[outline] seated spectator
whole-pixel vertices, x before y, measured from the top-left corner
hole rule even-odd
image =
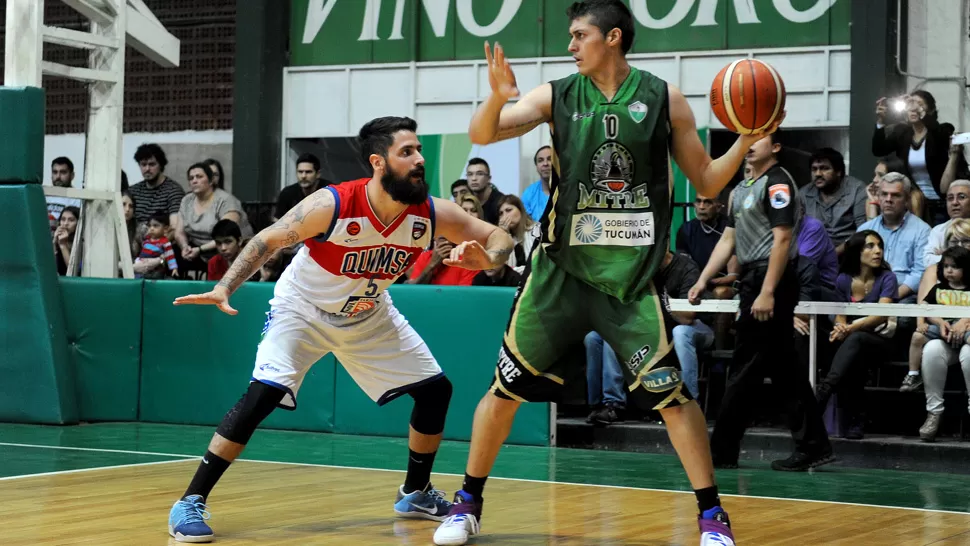
[[[910,180],[903,175],[896,173],[889,173],[883,179],[880,185],[880,201],[881,215],[863,224],[858,231],[871,230],[877,232],[882,240],[886,241],[885,252],[885,260],[891,267],[896,276],[898,291],[897,297],[900,303],[915,303],[917,293],[924,270],[923,253],[927,243],[930,229],[928,225],[908,210],[912,188]],[[915,320],[901,319],[900,327],[912,331],[915,326]],[[908,328],[902,324],[909,322]]]
[[[234,221],[240,228],[243,237],[251,237],[253,233],[240,201],[226,191],[212,187],[212,174],[208,167],[200,162],[189,167],[187,174],[192,191],[183,198],[179,211],[175,235],[181,250],[181,257],[188,262],[196,262],[200,268],[217,253],[216,244],[211,235],[213,228],[219,220],[226,219]]]
[[[318,157],[310,153],[306,153],[299,156],[296,161],[297,183],[285,187],[278,196],[272,220],[274,222],[281,218],[291,209],[306,197],[318,190],[333,183],[320,177],[321,163]]]
[[[156,144],[144,144],[138,147],[134,156],[140,167],[144,179],[130,187],[129,191],[136,205],[135,212],[136,221],[140,224],[146,224],[154,213],[159,210],[165,210],[170,216],[170,226],[177,226],[179,208],[185,193],[182,187],[176,182],[163,174],[168,163],[167,158],[161,147]]]
[[[890,155],[879,159],[874,169],[874,176],[867,188],[867,205],[866,212],[868,220],[880,215],[879,199],[879,188],[883,177],[887,174],[893,172],[903,174],[912,180],[906,164],[894,155]],[[913,188],[910,199],[910,212],[927,222],[924,194],[917,188]]]
[[[932,94],[924,90],[917,90],[903,98],[906,106],[903,120],[889,125],[889,106],[887,98],[879,99],[876,104],[876,124],[872,139],[872,153],[877,156],[894,154],[905,163],[912,174],[912,179],[925,196],[928,215],[934,225],[945,221],[946,217],[943,197],[947,190],[940,185],[949,159],[950,138],[955,130],[951,124],[939,122],[936,101]]]
[[[919,431],[923,441],[935,441],[944,407],[943,395],[948,367],[959,359],[967,387],[970,392],[970,330],[958,320],[933,317],[919,318],[918,332],[914,333],[911,351],[911,365],[914,351],[918,360],[921,355],[925,389],[927,418]],[[943,252],[938,284],[932,288],[925,298],[925,303],[952,306],[970,307],[970,250],[956,245]]]
[[[212,158],[210,158],[203,161],[202,163],[210,168],[213,177],[212,180],[214,188],[225,189],[226,181],[223,167],[219,161]]]
[[[967,161],[963,145],[951,145],[948,154],[948,161],[941,180],[941,190],[946,192],[952,182],[958,179],[970,179],[970,166]]]
[[[81,214],[79,208],[71,206],[67,206],[62,210],[58,220],[58,226],[53,235],[53,242],[57,271],[59,275],[63,276],[68,275],[68,269],[74,247],[75,238],[78,222]],[[75,272],[71,271],[71,277]]]
[[[457,285],[468,286],[472,285],[473,279],[478,272],[458,267],[449,267],[442,262],[448,258],[455,245],[443,237],[436,237],[433,249],[425,251],[417,257],[409,273],[407,283],[414,284]]]
[[[470,193],[461,194],[457,202],[461,206],[464,211],[478,219],[484,219],[484,212],[480,203],[474,195]]]
[[[501,266],[494,269],[480,271],[473,277],[472,286],[490,286],[513,287],[518,287],[521,280],[521,275],[509,266],[506,263]]]
[[[249,280],[255,279],[259,282],[274,282],[278,281],[287,264],[287,253],[282,249],[273,254],[270,258],[260,269],[257,275]]]
[[[948,220],[932,228],[923,252],[924,265],[927,269],[939,263],[942,252],[947,248],[945,244],[945,236],[952,224],[957,220],[970,218],[970,180],[955,180],[948,188],[946,195]],[[934,272],[933,283],[936,279]]]
[[[217,222],[210,233],[219,253],[208,260],[207,271],[207,280],[214,281],[221,280],[239,254],[242,249],[242,235],[238,224],[231,220],[224,219]]]
[[[499,226],[510,234],[515,242],[513,254],[509,256],[508,265],[514,268],[519,274],[523,271],[531,253],[540,236],[539,229],[539,224],[533,221],[526,212],[523,203],[516,195],[503,195],[499,202]]]
[[[593,331],[587,334],[584,340],[586,351],[588,402],[593,409],[587,418],[587,422],[599,425],[607,425],[624,420],[623,414],[626,403],[626,393],[624,387],[624,375],[615,352],[603,339],[597,332]]]
[[[469,160],[466,170],[466,177],[470,190],[481,202],[485,214],[484,221],[498,226],[499,218],[499,203],[504,194],[491,182],[490,167],[484,159],[476,157]]]
[[[129,258],[133,261],[140,254],[142,241],[144,238],[144,233],[139,231],[134,215],[135,207],[134,201],[130,194],[126,192],[122,192],[122,203],[130,249],[131,254]]]
[[[672,332],[673,346],[681,366],[682,378],[687,389],[696,400],[699,396],[698,375],[699,364],[698,351],[710,349],[714,343],[714,331],[706,324],[697,318],[697,312],[670,312],[676,323]],[[668,297],[676,299],[688,299],[690,290],[698,280],[700,271],[696,263],[687,255],[668,251],[665,256],[659,274],[664,280],[664,287]]]
[[[798,195],[806,214],[820,220],[825,227],[838,255],[842,254],[845,242],[866,220],[867,191],[864,183],[847,175],[843,157],[839,152],[831,148],[821,148],[812,155],[811,162],[814,183],[806,186]]]
[[[51,180],[54,187],[70,188],[75,177],[74,164],[68,157],[58,157],[53,160],[51,166]],[[55,231],[59,224],[59,219],[64,208],[69,207],[74,207],[80,209],[82,205],[82,199],[64,197],[50,196],[46,196],[46,200],[51,233]]]
[[[833,289],[838,272],[838,259],[836,250],[822,222],[812,216],[804,215],[801,219],[797,240],[799,255],[807,258],[818,270],[820,283],[829,290]],[[831,301],[827,298],[823,300],[808,300],[811,301]]]
[[[452,183],[451,188],[451,192],[454,202],[459,203],[462,196],[472,193],[471,192],[467,180],[463,179],[459,179]]]
[[[525,189],[522,195],[522,199],[527,214],[536,222],[540,222],[545,211],[550,196],[550,183],[552,171],[552,147],[547,145],[539,148],[534,156],[534,163],[540,178]]]
[[[148,228],[139,255],[134,262],[135,278],[164,279],[169,271],[174,276],[178,276],[178,269],[174,251],[171,243],[166,234],[169,230],[169,217],[167,211],[161,210],[152,215],[148,223]]]
[[[838,401],[847,416],[849,427],[845,437],[849,439],[862,439],[864,431],[863,394],[869,363],[888,360],[892,346],[891,339],[894,332],[893,320],[879,316],[868,316],[849,321],[850,316],[838,315],[829,338],[830,342],[838,345],[830,369],[817,388],[817,397],[821,409],[825,407],[832,393],[838,393]],[[836,282],[836,292],[844,302],[875,303],[891,303],[896,301],[898,292],[896,277],[885,260],[883,239],[875,230],[863,230],[853,235],[846,243],[839,275]]]

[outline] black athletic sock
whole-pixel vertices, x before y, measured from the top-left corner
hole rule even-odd
[[[694,491],[698,504],[699,512],[702,514],[708,510],[720,505],[720,501],[717,486],[712,486]]]
[[[481,502],[485,483],[488,477],[475,477],[471,476],[466,473],[463,481],[462,490],[473,496],[474,500],[477,502]]]
[[[207,499],[213,488],[231,463],[214,454],[210,451],[207,451],[183,497],[190,495],[201,495],[203,499]]]
[[[418,453],[409,449],[409,456],[407,472],[403,488],[404,495],[416,491],[423,491],[428,485],[430,481],[430,476],[436,452],[428,453]]]

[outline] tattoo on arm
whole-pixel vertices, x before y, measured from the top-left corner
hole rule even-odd
[[[489,236],[486,242],[486,250],[491,259],[493,264],[497,266],[506,263],[514,248],[514,241],[503,229],[495,228]]]
[[[542,117],[537,117],[513,126],[498,130],[495,135],[495,140],[501,140],[524,135],[545,121]]]
[[[271,256],[270,246],[263,240],[260,233],[250,241],[233,263],[229,270],[217,285],[226,288],[231,294],[244,282],[252,276]]]

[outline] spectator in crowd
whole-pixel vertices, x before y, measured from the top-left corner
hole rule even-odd
[[[471,193],[461,194],[458,201],[457,201],[464,211],[473,216],[479,219],[484,219],[484,213],[481,204],[475,196]]]
[[[943,395],[948,367],[959,359],[967,388],[970,393],[970,330],[960,320],[931,317],[926,319],[920,318],[919,331],[913,335],[914,347],[918,344],[920,337],[928,341],[922,352],[922,369],[925,380],[925,389],[927,417],[919,432],[923,441],[935,441],[944,407]],[[943,253],[939,275],[939,282],[926,296],[925,303],[940,305],[970,307],[970,250],[961,246],[951,246]]]
[[[966,179],[970,178],[970,167],[967,162],[963,145],[951,145],[948,154],[948,161],[941,180],[941,191],[946,192],[952,182],[958,179]]]
[[[63,276],[68,274],[68,266],[70,263],[74,245],[77,227],[80,216],[80,209],[72,206],[67,206],[62,210],[58,220],[58,226],[53,235],[53,242],[57,271],[59,275]]]
[[[829,290],[833,290],[838,272],[838,258],[836,249],[821,221],[811,216],[805,215],[800,218],[801,225],[798,229],[797,243],[799,255],[805,257],[818,269],[820,282],[823,287]],[[821,301],[832,301],[827,298]]]
[[[425,284],[470,286],[477,272],[457,267],[451,267],[444,264],[443,260],[447,259],[455,245],[443,237],[437,237],[434,244],[434,248],[421,253],[415,261],[408,276],[407,284]]]
[[[463,179],[459,179],[452,183],[451,188],[451,192],[454,202],[459,203],[462,197],[471,193],[467,180]]]
[[[233,262],[238,256],[242,248],[242,233],[237,223],[229,219],[222,219],[217,222],[212,229],[211,236],[216,245],[218,253],[207,261],[207,280],[212,281],[221,280]]]
[[[839,344],[827,375],[818,385],[816,393],[820,407],[824,408],[833,392],[839,394],[838,400],[847,417],[848,427],[845,437],[849,439],[862,439],[864,431],[863,392],[869,364],[888,360],[892,346],[892,338],[895,331],[895,319],[878,316],[855,317],[850,323],[848,316],[838,315],[829,338],[830,342]],[[836,291],[842,302],[865,303],[892,303],[898,299],[897,278],[884,258],[884,240],[878,232],[864,228],[847,240],[839,275],[836,282]]]
[[[905,163],[893,154],[879,159],[874,169],[874,178],[867,188],[867,219],[871,220],[880,214],[879,197],[882,178],[888,173],[893,172],[903,174],[912,180],[911,176]],[[910,211],[915,215],[926,221],[925,195],[917,188],[913,188],[910,199]]]
[[[537,222],[541,221],[549,199],[550,191],[550,183],[552,171],[552,156],[553,152],[551,146],[546,145],[539,148],[534,156],[533,161],[539,175],[539,179],[526,188],[522,195],[522,199],[527,215]]]
[[[142,172],[143,180],[131,186],[129,191],[135,203],[135,219],[140,224],[148,222],[152,214],[159,210],[164,210],[170,214],[170,226],[177,226],[179,208],[185,193],[182,187],[176,182],[168,178],[164,173],[168,160],[162,148],[156,144],[142,144],[136,151],[134,157]]]
[[[75,177],[74,164],[68,157],[57,157],[52,161],[51,168],[51,177],[53,186],[57,187],[70,188]],[[46,196],[48,215],[51,230],[52,234],[58,226],[60,217],[63,209],[70,206],[79,209],[82,207],[82,200],[77,198],[62,197],[54,196]]]
[[[513,287],[518,287],[522,276],[507,264],[503,264],[502,266],[494,269],[480,271],[473,277],[472,286],[490,286]]]
[[[158,279],[164,279],[169,271],[174,276],[178,277],[178,268],[172,244],[166,235],[169,230],[169,217],[167,211],[161,210],[152,215],[148,223],[148,229],[139,255],[134,262],[135,278]]]
[[[134,216],[135,206],[134,201],[129,192],[122,192],[122,205],[125,218],[126,229],[128,237],[131,255],[129,259],[134,260],[140,254],[141,248],[141,242],[144,236],[137,228],[137,224]],[[122,255],[121,259],[125,259]]]
[[[706,324],[697,318],[697,312],[670,312],[676,324],[672,331],[674,348],[681,366],[682,378],[688,390],[695,399],[699,397],[698,376],[699,363],[698,351],[708,350],[714,345],[714,331]],[[690,290],[696,283],[700,275],[700,271],[697,265],[687,254],[668,252],[665,255],[659,274],[664,280],[664,288],[668,298],[681,299],[688,299]]]
[[[210,158],[203,161],[203,164],[209,167],[213,177],[213,187],[220,189],[225,189],[226,180],[223,167],[219,161],[212,158]]]
[[[491,182],[490,167],[484,159],[476,157],[469,160],[466,170],[466,177],[470,190],[481,202],[485,214],[484,221],[498,226],[499,216],[499,202],[504,195]]]
[[[533,248],[539,239],[539,224],[533,221],[526,211],[522,202],[516,195],[503,195],[499,202],[499,226],[510,234],[515,242],[513,253],[508,260],[508,265],[521,273],[524,268]]]
[[[129,190],[129,185],[128,178],[126,173],[123,169],[121,172],[121,191],[124,192],[128,192]]]
[[[587,422],[598,425],[607,425],[624,420],[624,413],[626,402],[626,397],[623,372],[615,352],[605,340],[594,330],[585,335],[584,342],[586,353],[586,370],[588,397],[588,403],[592,409],[587,418]]]
[[[890,173],[885,176],[880,184],[880,203],[881,215],[865,223],[859,228],[860,232],[870,230],[879,234],[881,240],[885,242],[885,260],[891,267],[896,276],[900,303],[915,303],[916,296],[925,267],[923,259],[923,252],[927,244],[930,228],[925,222],[908,211],[912,187],[911,181],[900,173]],[[914,319],[908,329],[910,333],[915,326]]]
[[[905,163],[912,174],[912,179],[925,196],[929,215],[934,225],[946,220],[943,196],[947,190],[940,185],[949,159],[950,138],[955,130],[951,124],[939,122],[936,101],[932,94],[924,90],[915,90],[909,95],[901,98],[905,105],[901,113],[902,119],[890,124],[890,100],[881,97],[876,103],[876,125],[872,139],[872,153],[878,157],[893,153]]]
[[[821,221],[826,229],[838,255],[842,254],[845,242],[866,220],[867,191],[864,183],[846,174],[843,156],[837,151],[831,148],[821,148],[812,155],[811,162],[812,175],[814,183],[806,186],[800,194],[805,213]]]
[[[306,197],[318,190],[333,183],[320,177],[321,163],[318,157],[311,153],[303,153],[296,161],[297,183],[285,187],[279,194],[272,219],[275,222]]]
[[[960,179],[949,185],[946,193],[948,221],[933,227],[930,232],[927,243],[923,251],[923,257],[925,270],[920,283],[918,299],[922,299],[937,282],[937,268],[942,252],[947,248],[946,237],[950,230],[950,226],[954,224],[957,220],[970,218],[970,180]],[[911,368],[910,373],[916,373],[917,371]]]
[[[701,268],[706,267],[711,255],[727,224],[727,219],[723,213],[723,203],[716,198],[697,194],[693,202],[695,218],[681,225],[676,238],[676,252],[688,255]],[[725,268],[717,273],[709,282],[708,288],[716,299],[732,299],[735,293],[733,285],[736,280],[739,269],[736,256],[732,256]]]
[[[211,235],[212,230],[217,222],[222,219],[232,220],[240,227],[243,237],[251,237],[253,233],[240,201],[226,191],[213,187],[211,170],[200,162],[189,167],[187,174],[192,191],[183,198],[179,211],[178,220],[175,231],[182,258],[187,262],[196,262],[197,269],[203,266],[206,261],[216,254],[216,244]]]
[[[274,282],[278,281],[287,263],[287,254],[282,249],[273,254],[270,258],[260,269],[256,277],[258,277],[258,282]]]

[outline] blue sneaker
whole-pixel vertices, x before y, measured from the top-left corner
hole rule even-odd
[[[179,542],[200,543],[211,542],[213,538],[213,531],[205,522],[210,516],[203,499],[201,495],[190,495],[174,503],[170,513],[169,522],[169,534]]]
[[[706,511],[698,517],[698,522],[701,535],[700,546],[736,546],[735,540],[730,526],[730,522],[727,513],[719,506]]]
[[[452,504],[445,497],[445,493],[432,487],[430,482],[424,491],[417,491],[407,494],[403,493],[403,485],[399,488],[394,506],[394,511],[399,517],[425,519],[441,522],[446,518]]]

